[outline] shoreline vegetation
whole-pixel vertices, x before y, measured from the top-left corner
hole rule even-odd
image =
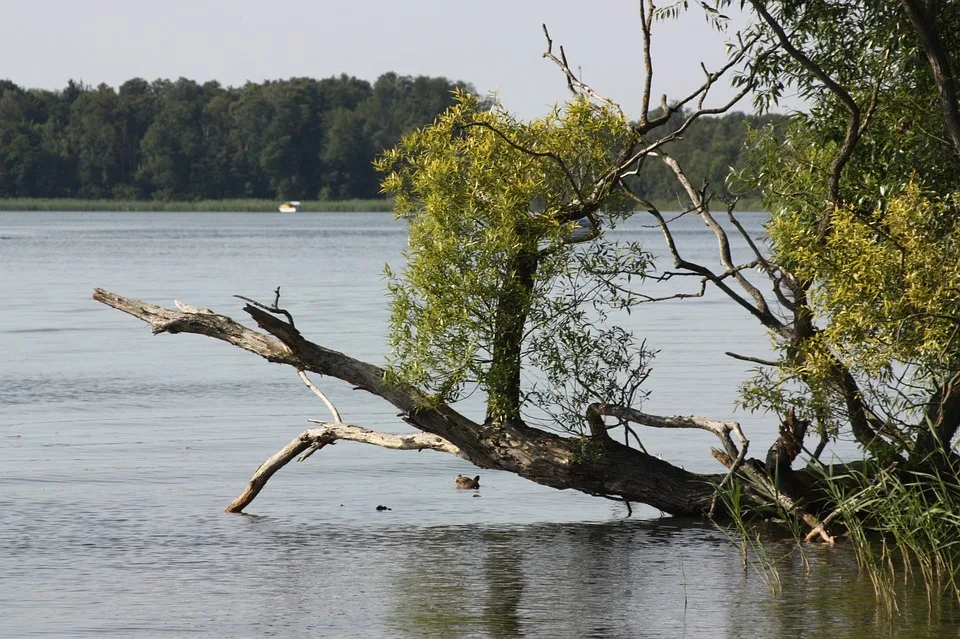
[[[237,199],[182,201],[100,199],[93,200],[70,198],[0,198],[0,212],[195,212],[278,213],[280,201],[264,199]],[[301,201],[300,213],[333,212],[393,212],[393,198],[359,199]],[[741,213],[764,211],[759,199],[746,199],[739,202],[736,210]],[[680,209],[676,202],[654,202],[662,210],[667,211]]]
[[[262,199],[239,199],[180,201],[100,199],[92,200],[65,198],[10,198],[0,200],[0,211],[41,212],[259,212],[277,212],[281,201]],[[307,212],[391,212],[393,208],[393,199],[349,199],[345,200],[323,200],[301,201],[300,213]]]

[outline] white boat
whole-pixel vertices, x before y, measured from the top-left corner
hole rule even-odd
[[[290,213],[299,211],[302,202],[296,201],[288,201],[283,203],[279,207],[279,212]]]

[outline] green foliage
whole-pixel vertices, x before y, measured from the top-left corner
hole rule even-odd
[[[239,198],[290,200],[376,198],[380,186],[371,162],[378,151],[397,142],[403,133],[428,123],[452,103],[451,90],[466,85],[442,78],[410,77],[386,73],[373,84],[346,75],[322,80],[302,78],[225,88],[215,81],[200,84],[188,79],[147,81],[137,78],[124,83],[118,91],[104,84],[93,88],[72,82],[62,91],[26,90],[8,81],[0,82],[0,198],[51,197],[177,201]]]
[[[782,48],[753,64],[747,71],[760,86],[761,107],[774,102],[789,85],[809,101],[809,110],[757,130],[749,137],[750,153],[736,179],[747,188],[759,189],[773,218],[769,226],[771,259],[801,288],[798,321],[813,327],[796,339],[774,338],[784,358],[779,370],[762,373],[744,387],[743,404],[749,408],[784,412],[792,407],[824,433],[837,437],[849,427],[850,396],[842,390],[842,374],[850,373],[871,418],[902,453],[909,453],[912,437],[923,431],[922,418],[931,394],[958,369],[958,307],[957,190],[960,161],[949,142],[928,63],[903,7],[894,3],[806,3],[783,1],[764,5],[791,35],[791,41],[843,90],[833,90]],[[830,177],[851,125],[849,100],[858,106],[857,142],[839,175],[834,196]],[[960,12],[953,7],[936,13],[940,34],[952,33],[960,24]],[[750,30],[765,42],[777,39],[760,19]]]
[[[960,326],[960,230],[957,203],[928,199],[918,184],[910,180],[902,193],[885,200],[883,208],[859,215],[847,208],[834,211],[832,232],[823,244],[802,241],[804,231],[794,218],[778,216],[769,227],[784,261],[790,263],[796,276],[819,283],[811,294],[811,307],[823,326],[817,347],[830,349],[852,370],[874,377],[889,372],[892,365],[909,364],[930,373],[958,368],[958,330]]]
[[[929,394],[960,366],[960,231],[956,198],[938,199],[910,180],[901,193],[883,201],[883,205],[868,213],[855,213],[851,207],[834,209],[831,232],[823,242],[817,241],[815,221],[800,215],[775,215],[768,228],[781,264],[788,265],[794,275],[811,283],[808,310],[818,330],[811,338],[792,346],[782,367],[775,373],[764,373],[745,387],[744,403],[751,408],[798,409],[827,433],[838,434],[845,414],[836,397],[834,369],[838,362],[860,381],[863,396],[899,428],[915,432],[924,393]]]
[[[635,348],[631,334],[603,324],[605,309],[624,305],[603,282],[628,267],[641,277],[647,265],[645,253],[599,242],[571,243],[581,205],[590,198],[602,206],[594,213],[601,225],[613,225],[633,208],[623,195],[607,186],[596,194],[598,181],[616,157],[633,144],[633,134],[620,111],[577,100],[537,121],[521,123],[495,103],[491,110],[472,95],[459,93],[456,104],[430,126],[409,134],[376,163],[384,174],[383,191],[395,195],[397,214],[412,217],[407,262],[402,273],[388,272],[392,310],[390,371],[396,380],[426,390],[437,402],[457,401],[477,385],[488,397],[488,416],[511,416],[520,391],[516,385],[522,364],[531,367],[523,399],[525,405],[549,409],[558,391],[568,398],[563,429],[580,430],[585,401],[613,401],[606,393],[623,391],[614,381],[620,374],[636,379],[644,376],[646,352]],[[534,379],[539,373],[550,393],[540,392]]]

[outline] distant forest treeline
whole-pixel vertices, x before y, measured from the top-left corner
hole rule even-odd
[[[147,81],[136,77],[116,89],[104,84],[94,88],[71,81],[63,91],[24,89],[8,80],[0,80],[0,198],[66,198],[144,200],[188,200],[236,198],[326,200],[379,197],[379,178],[370,164],[378,152],[395,144],[405,132],[429,123],[452,102],[452,89],[472,90],[471,85],[442,78],[401,76],[388,72],[372,83],[345,75],[323,79],[298,78],[225,87],[214,81],[200,84],[188,79]],[[736,162],[747,125],[757,119],[737,113],[702,120],[671,146],[674,156],[685,162],[691,178],[719,185]],[[642,188],[650,199],[673,200],[677,190],[666,171],[657,166],[643,174]]]

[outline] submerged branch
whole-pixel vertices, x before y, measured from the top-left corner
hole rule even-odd
[[[440,437],[428,434],[418,434],[400,435],[378,432],[355,425],[308,420],[320,424],[323,428],[315,428],[305,431],[268,459],[256,470],[244,492],[240,495],[226,508],[226,512],[239,513],[255,499],[272,475],[303,452],[302,461],[318,450],[339,440],[359,442],[397,450],[431,450],[460,455],[459,449]]]

